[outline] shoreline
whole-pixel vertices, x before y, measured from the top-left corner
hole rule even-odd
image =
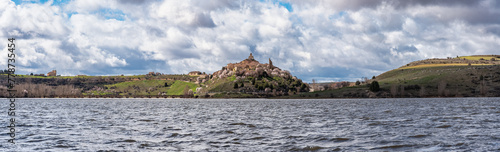
[[[195,97],[190,98],[186,98],[178,97],[174,98],[168,97],[133,97],[129,98],[123,97],[119,98],[101,97],[52,97],[54,98],[48,97],[40,97],[26,98],[27,97],[19,98],[17,99],[278,99],[282,100],[291,99],[295,100],[296,99],[443,99],[464,98],[500,98],[500,97],[496,96],[486,96],[484,97],[407,97],[387,98],[273,98],[275,97],[269,98],[261,98],[257,97],[253,98],[219,98],[215,97],[205,98],[193,98]],[[8,99],[4,97],[3,97],[1,98]]]

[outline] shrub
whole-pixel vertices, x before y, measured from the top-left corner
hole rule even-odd
[[[361,82],[359,80],[355,82],[355,85],[360,85]]]
[[[369,86],[370,91],[376,92],[380,90],[380,87],[378,82],[377,81],[373,81],[370,86],[370,88]]]
[[[422,88],[418,85],[407,85],[409,86],[405,86],[404,89],[407,90],[419,90]]]
[[[306,84],[302,83],[301,87],[299,88],[303,91],[307,88]]]
[[[236,83],[235,82],[233,88],[236,89],[238,88],[238,84]]]

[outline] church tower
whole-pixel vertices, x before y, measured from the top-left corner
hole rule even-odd
[[[254,60],[254,58],[251,52],[248,58],[250,60]]]
[[[270,68],[274,68],[274,67],[270,58],[269,59],[269,66]]]

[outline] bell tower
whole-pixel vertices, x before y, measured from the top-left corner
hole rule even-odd
[[[250,60],[254,60],[254,58],[251,52],[248,58]]]
[[[274,67],[270,58],[269,59],[269,66],[270,68],[274,68]]]

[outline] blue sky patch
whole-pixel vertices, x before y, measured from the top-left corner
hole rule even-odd
[[[328,17],[330,20],[335,20],[340,18],[348,14],[346,13],[348,12],[342,11],[339,12],[339,13],[331,15]]]
[[[50,1],[48,0],[12,0],[16,5],[20,5],[26,3],[37,3],[44,4]],[[71,0],[53,0],[52,6],[53,5],[57,5],[57,6],[66,4]]]
[[[258,0],[261,2],[272,2],[273,4],[277,4],[282,7],[286,8],[289,12],[293,12],[293,10],[292,5],[288,2],[284,2],[277,0],[269,0],[271,1],[263,0]]]
[[[115,19],[120,21],[124,21],[126,17],[126,14],[122,12],[124,11],[122,11],[117,9],[101,9],[95,13],[98,14],[98,15],[103,17],[107,19]]]
[[[293,12],[293,9],[290,3],[286,2],[278,2],[279,5],[285,7],[289,12]]]

